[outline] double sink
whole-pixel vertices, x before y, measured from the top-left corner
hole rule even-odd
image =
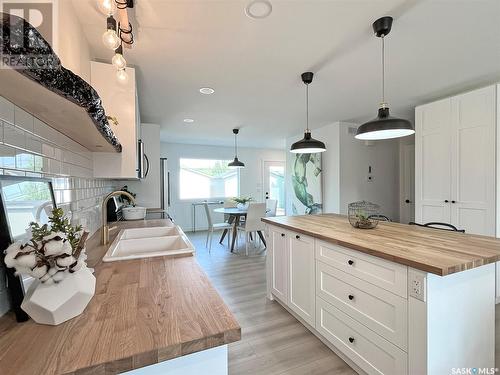
[[[193,254],[195,250],[192,244],[184,233],[181,228],[171,223],[171,226],[142,228],[125,229],[121,230],[111,245],[103,258],[103,262],[108,262],[162,256],[188,256]]]

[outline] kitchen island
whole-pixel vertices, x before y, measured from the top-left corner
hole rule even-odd
[[[30,321],[18,325],[10,314],[0,318],[0,371],[1,375],[64,374],[114,374],[133,370],[138,374],[149,374],[148,370],[163,365],[163,372],[181,374],[174,369],[188,365],[190,355],[195,357],[190,361],[207,366],[213,365],[220,366],[225,364],[227,372],[227,344],[240,340],[241,330],[238,323],[193,257],[157,257],[107,263],[101,261],[109,246],[99,246],[99,231],[87,243],[88,265],[95,268],[96,292],[83,314],[58,326],[43,326]],[[168,220],[147,220],[134,222],[120,222],[110,235],[111,239],[122,229],[129,228],[167,226]],[[184,361],[177,366],[178,361]]]
[[[323,215],[265,218],[268,249],[267,265],[268,297],[277,301],[358,372],[372,374],[457,374],[465,372],[491,374],[495,367],[495,264],[500,258],[500,240],[492,238],[398,224],[381,222],[376,229],[366,230],[353,228],[345,216],[327,214]]]

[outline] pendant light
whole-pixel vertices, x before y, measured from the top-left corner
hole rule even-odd
[[[415,132],[411,124],[408,120],[390,116],[388,104],[385,101],[385,52],[384,37],[390,33],[392,25],[393,18],[388,15],[377,20],[373,24],[373,29],[377,37],[381,38],[382,42],[382,101],[376,118],[361,125],[358,129],[355,138],[362,140],[376,140],[389,139],[403,137],[414,134]]]
[[[314,74],[311,72],[306,72],[301,75],[302,80],[306,86],[306,128],[304,138],[292,144],[290,152],[295,153],[303,153],[307,154],[312,153],[317,153],[326,151],[326,147],[324,143],[318,140],[313,139],[310,132],[309,127],[309,84],[312,82]]]
[[[117,33],[117,23],[113,15],[110,15],[107,19],[106,32],[103,34],[102,39],[104,45],[108,48],[112,50],[116,50],[120,45],[120,38]]]
[[[112,59],[112,65],[116,67],[118,70],[125,69],[127,65],[127,63],[123,55],[123,46],[121,43],[120,46],[115,50],[115,54]]]
[[[239,133],[239,129],[236,128],[232,130],[235,137],[235,157],[233,161],[228,164],[229,167],[234,168],[244,168],[245,166],[246,165],[242,162],[238,160],[237,153],[237,136]]]

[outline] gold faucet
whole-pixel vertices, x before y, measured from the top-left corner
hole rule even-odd
[[[109,241],[109,227],[107,223],[107,204],[110,198],[123,195],[129,198],[132,205],[135,205],[135,198],[129,193],[125,191],[113,191],[106,196],[102,202],[101,211],[102,228],[101,229],[101,244],[106,245]]]

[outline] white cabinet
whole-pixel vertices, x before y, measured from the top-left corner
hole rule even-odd
[[[119,83],[116,79],[116,69],[113,65],[99,62],[91,62],[91,83],[98,93],[101,98],[107,116],[111,116],[117,119],[118,126],[109,121],[113,131],[122,145],[122,153],[93,153],[94,165],[94,177],[99,178],[115,178],[138,179],[138,174],[137,170],[138,166],[138,112],[136,94],[136,86],[135,69],[131,68],[127,68],[129,79],[127,83]]]
[[[416,112],[416,168],[415,172],[416,188],[416,221],[422,223],[435,221],[449,223],[469,233],[495,236],[495,164],[496,86],[490,86],[485,88],[417,107]]]
[[[292,310],[309,324],[315,326],[315,267],[314,244],[314,238],[300,234],[289,232],[288,240],[289,278],[289,294],[288,305]]]
[[[270,275],[270,286],[272,294],[283,302],[287,303],[288,297],[288,263],[287,236],[287,232],[276,227],[270,227],[268,233],[268,240],[267,238],[268,249],[272,249],[268,255],[268,263],[269,261],[271,270]]]

